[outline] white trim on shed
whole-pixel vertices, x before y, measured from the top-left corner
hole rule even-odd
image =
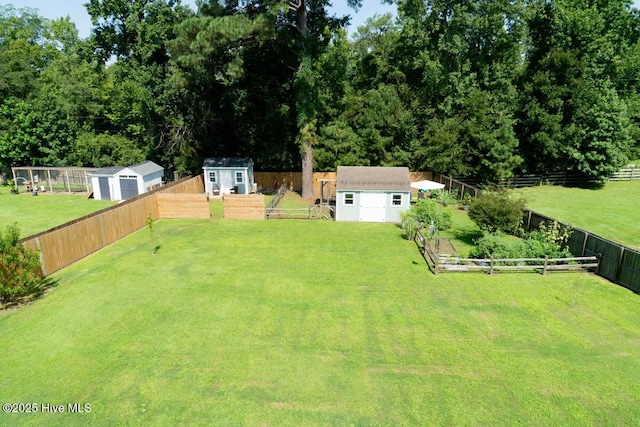
[[[91,178],[95,199],[108,200],[125,200],[147,192],[162,185],[162,179],[164,175],[164,169],[160,166],[150,161],[126,167],[107,167],[99,169],[89,174]]]
[[[210,195],[227,194],[234,192],[238,194],[249,194],[254,190],[253,185],[254,180],[253,163],[252,159],[246,158],[225,157],[223,158],[208,158],[204,160],[203,167],[205,182],[205,192]]]
[[[401,212],[410,208],[410,199],[411,195],[409,173],[408,168],[400,167],[346,167],[340,166],[337,173],[336,196],[336,221],[374,222],[389,222],[396,223],[401,221]]]

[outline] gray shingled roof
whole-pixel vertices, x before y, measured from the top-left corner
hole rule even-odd
[[[106,167],[100,168],[88,174],[91,175],[110,175],[108,176],[114,175],[121,171],[121,170],[125,168],[121,166],[115,166],[111,167]]]
[[[151,161],[147,161],[145,162],[130,166],[127,167],[141,176],[145,176],[159,171],[165,170],[162,167]],[[106,175],[110,176],[115,175],[126,168],[122,166],[113,166],[111,167],[105,167],[98,169],[88,175]]]
[[[400,191],[410,191],[410,177],[408,168],[404,167],[383,167],[339,166],[337,172],[337,190],[377,190]]]
[[[165,171],[162,167],[151,161],[147,161],[142,163],[130,166],[129,168],[138,174],[144,176],[161,171]]]
[[[227,167],[232,168],[245,167],[249,167],[254,163],[250,158],[228,157],[221,157],[219,158],[208,158],[204,160],[203,167]]]

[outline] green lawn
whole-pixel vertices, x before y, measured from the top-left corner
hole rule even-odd
[[[480,229],[469,217],[468,212],[459,208],[459,206],[450,206],[446,208],[452,213],[452,228],[448,230],[440,232],[439,237],[449,239],[456,251],[457,255],[464,258],[469,256],[469,252],[475,245],[474,240],[483,234]]]
[[[0,187],[0,229],[4,231],[5,227],[15,222],[20,226],[21,236],[26,236],[40,232],[115,204],[115,202],[90,199],[86,199],[85,195],[52,195],[45,193],[34,197],[29,193],[12,195],[6,187]]]
[[[0,313],[0,402],[91,403],[90,414],[2,414],[1,425],[205,425],[265,425],[284,426],[325,425],[638,425],[640,421],[640,297],[590,274],[453,274],[431,275],[414,244],[403,239],[401,230],[395,225],[299,221],[160,220],[155,224],[155,244],[144,229],[54,275],[60,284],[41,300],[15,311]],[[150,255],[153,244],[162,246],[156,256]]]
[[[532,210],[557,219],[564,222],[633,248],[640,249],[640,228],[638,224],[640,220],[640,181],[607,182],[602,188],[594,189],[571,188],[558,186],[538,186],[518,190],[528,201],[527,206]]]

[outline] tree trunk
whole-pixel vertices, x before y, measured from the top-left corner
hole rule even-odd
[[[310,199],[314,197],[313,184],[313,137],[308,131],[311,127],[311,123],[312,118],[304,114],[305,118],[304,122],[299,130],[301,139],[300,139],[302,159],[302,197]],[[306,1],[304,0],[299,0],[296,5],[296,25],[301,37],[301,44],[300,67],[305,66],[302,58],[306,57],[308,31]],[[307,93],[300,93],[296,95],[304,99],[310,95]],[[308,99],[302,105],[308,104]]]
[[[301,143],[303,144],[302,149],[302,197],[308,199],[314,198],[313,181],[313,156],[312,139],[307,136]]]

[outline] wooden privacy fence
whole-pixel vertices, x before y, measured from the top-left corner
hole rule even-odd
[[[600,264],[597,274],[615,283],[623,286],[635,292],[640,294],[640,251],[621,245],[582,229],[576,228],[558,221],[561,226],[572,231],[568,244],[571,253],[577,256],[600,256]],[[528,231],[537,229],[541,223],[552,223],[554,219],[530,210],[526,210],[523,223],[523,227]]]
[[[208,195],[203,193],[201,194],[161,192],[156,195],[156,199],[158,211],[158,217],[167,219],[172,218],[178,218],[182,219],[189,218],[195,218],[206,219],[211,217]]]
[[[483,191],[479,188],[470,184],[453,178],[448,176],[436,173],[434,176],[434,180],[440,183],[445,185],[445,190],[448,191],[453,192],[457,191],[459,199],[462,200],[466,194],[474,198],[480,196]]]
[[[596,183],[599,181],[586,178],[576,173],[566,172],[554,172],[547,174],[532,174],[516,175],[509,179],[499,180],[496,184],[501,186],[514,188],[529,187],[545,184],[558,185],[582,185],[590,183]],[[609,181],[640,180],[640,166],[631,164],[626,167],[615,172],[608,180]],[[440,174],[434,173],[434,180],[445,184],[450,180],[450,185],[453,189],[465,186],[476,186],[480,184],[479,179],[469,178],[464,178],[456,179]]]
[[[302,186],[302,172],[254,172],[254,179],[260,191],[275,191],[284,185],[288,190],[301,192]],[[316,172],[313,174],[314,190],[314,194],[316,198],[320,197],[320,180],[337,180],[337,172]],[[432,180],[433,176],[432,172],[421,172],[410,172],[410,178],[411,182],[415,182],[423,180]]]
[[[145,226],[145,221],[150,214],[154,220],[161,218],[156,195],[165,193],[186,192],[195,192],[204,193],[203,178],[199,177],[187,177],[168,185],[128,200],[113,206],[37,234],[25,238],[21,241],[26,247],[39,251],[43,275],[49,275],[118,240]],[[209,203],[200,197],[198,209],[200,213],[205,203],[208,210]],[[168,209],[168,202],[162,209]]]
[[[516,175],[509,179],[503,179],[495,182],[498,186],[512,188],[530,187],[543,184],[554,185],[583,185],[591,183],[598,183],[598,181],[586,178],[585,177],[567,172],[556,172],[543,175],[536,174]],[[452,180],[459,185],[463,184],[466,186],[479,186],[480,180],[473,178],[461,178],[455,179],[439,174],[435,174],[436,180],[444,184],[446,180]],[[640,176],[640,171],[635,173]],[[628,175],[619,175],[623,177]],[[617,180],[613,178],[609,180]]]
[[[233,194],[231,195],[224,195],[223,202],[224,218],[229,219],[246,219],[265,220],[265,211],[264,195],[260,194],[253,194],[247,195]]]

